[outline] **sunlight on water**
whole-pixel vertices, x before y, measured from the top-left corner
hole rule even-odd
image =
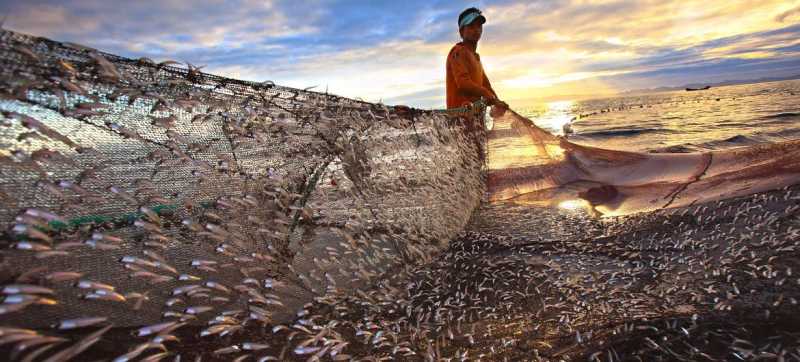
[[[564,209],[571,210],[575,210],[583,208],[589,208],[591,205],[585,200],[580,199],[576,199],[574,200],[570,200],[564,201],[558,204],[558,207]]]
[[[556,135],[567,135],[572,142],[603,148],[637,151],[679,152],[703,151],[778,142],[800,138],[800,129],[797,125],[800,118],[800,80],[784,81],[714,87],[700,92],[674,91],[620,96],[596,99],[542,103],[519,112],[532,120],[536,125]]]
[[[566,101],[562,101],[550,102],[546,104],[548,110],[541,118],[537,120],[537,124],[546,129],[551,130],[557,135],[561,135],[565,134],[565,126],[576,118],[572,115],[572,109],[575,105],[575,101],[568,100]]]

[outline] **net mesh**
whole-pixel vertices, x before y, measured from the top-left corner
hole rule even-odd
[[[233,288],[244,280],[259,280],[253,287],[263,293],[263,281],[271,277],[288,285],[276,293],[289,311],[336,288],[356,287],[398,263],[419,264],[464,226],[481,195],[480,161],[474,144],[461,142],[466,136],[461,120],[440,113],[415,111],[400,114],[391,108],[320,93],[223,78],[146,59],[130,60],[79,46],[3,31],[0,37],[0,49],[3,125],[0,129],[2,144],[0,225],[7,231],[6,240],[4,280],[40,280],[59,293],[57,305],[31,305],[38,317],[10,313],[3,316],[4,322],[27,327],[45,327],[63,318],[102,315],[117,327],[157,323],[169,311],[184,313],[192,304],[211,306],[218,311],[246,307],[249,291]],[[73,287],[81,281],[113,285],[115,295],[96,295],[98,289]],[[197,286],[192,297],[175,291],[184,286]],[[185,300],[171,308],[164,306],[168,299],[179,296]]]
[[[123,58],[86,48],[2,30],[0,37],[0,226],[4,230],[0,269],[0,352],[13,360],[150,360],[192,358],[211,360],[570,360],[715,360],[772,358],[797,359],[797,299],[800,295],[796,249],[799,245],[800,153],[797,141],[716,152],[684,154],[644,154],[585,147],[547,133],[513,111],[495,115],[491,132],[478,132],[481,107],[465,109],[457,115],[367,103],[326,94],[211,76],[194,67]]]

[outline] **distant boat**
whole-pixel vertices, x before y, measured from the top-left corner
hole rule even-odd
[[[707,86],[700,88],[685,88],[686,91],[693,91],[706,90],[711,88],[711,87],[707,85]]]

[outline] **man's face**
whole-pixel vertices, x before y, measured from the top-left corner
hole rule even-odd
[[[463,40],[477,43],[480,39],[482,34],[482,28],[483,24],[479,21],[474,21],[470,24],[465,26],[460,29],[460,33]]]

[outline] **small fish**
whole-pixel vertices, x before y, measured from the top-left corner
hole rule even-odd
[[[203,280],[200,278],[192,275],[186,274],[181,274],[178,276],[178,280],[183,281],[196,281]]]
[[[100,242],[96,240],[92,239],[87,239],[89,240],[85,240],[83,244],[97,250],[113,250],[118,249],[121,247],[118,245]],[[126,266],[128,265],[127,263]]]
[[[60,83],[61,87],[68,91],[79,94],[85,95],[88,93],[87,92],[84,88],[77,84],[69,81],[65,79],[57,78],[55,79]]]
[[[191,265],[196,267],[199,266],[206,266],[219,264],[215,261],[205,260],[194,259],[196,260],[192,260]]]
[[[12,112],[7,112],[10,116],[19,120],[24,127],[32,130],[36,130],[51,139],[60,141],[65,144],[73,148],[77,148],[79,146],[69,138],[54,130],[32,117],[23,114]]]
[[[92,293],[84,295],[84,299],[91,300],[99,300],[119,302],[125,302],[126,298],[122,295],[115,292],[102,289],[98,289]]]
[[[147,336],[153,334],[169,333],[174,330],[186,324],[173,321],[169,321],[171,322],[166,322],[152,325],[140,328],[134,334],[139,337]]]
[[[0,346],[21,341],[30,340],[35,339],[41,336],[37,334],[18,333],[20,334],[13,334],[3,337],[0,341]]]
[[[113,325],[109,325],[101,329],[86,336],[72,346],[61,351],[53,355],[44,362],[66,361],[79,354],[99,341],[101,336],[113,327]]]
[[[39,56],[30,49],[24,46],[18,45],[20,46],[14,46],[13,49],[18,52],[24,55],[34,62],[39,62],[40,60]]]
[[[181,341],[180,340],[177,336],[169,334],[160,334],[156,336],[152,339],[153,344],[154,343],[162,343],[172,341],[177,342]]]
[[[268,344],[258,343],[249,342],[246,342],[242,343],[241,348],[244,350],[250,350],[255,351],[262,350],[270,347],[269,346]]]
[[[148,260],[128,255],[129,256],[124,256],[118,260],[122,263],[128,264],[132,264],[144,267],[156,267],[155,263]]]
[[[236,327],[236,325],[224,324],[219,324],[208,327],[200,332],[200,336],[203,337],[213,335],[221,334],[230,331],[230,329]]]
[[[123,296],[128,300],[135,300],[134,304],[132,307],[133,310],[136,311],[140,309],[144,302],[150,300],[148,294],[148,292],[143,293],[131,292],[133,293],[128,293]]]
[[[83,276],[83,273],[64,271],[66,272],[54,272],[49,274],[44,277],[44,279],[50,282],[60,282],[72,280],[77,279]]]
[[[25,356],[25,358],[21,359],[20,362],[33,362],[39,356],[45,353],[60,343],[51,343],[53,344],[48,344],[32,352]],[[13,356],[11,359],[14,360]]]
[[[194,307],[189,307],[184,310],[184,313],[188,314],[193,315],[201,314],[212,310],[214,309],[214,307],[206,306],[192,306]]]
[[[241,351],[240,347],[236,345],[232,345],[234,346],[225,347],[216,350],[212,352],[217,355],[223,354],[227,354],[236,353]]]
[[[160,118],[153,118],[151,124],[157,126],[164,128],[169,129],[173,128],[177,119],[174,115],[169,115],[171,116]]]
[[[38,218],[42,218],[48,222],[58,221],[59,222],[66,223],[66,220],[62,217],[53,213],[44,210],[38,209],[30,208],[25,210],[24,214]]]
[[[106,121],[105,125],[113,131],[121,135],[125,138],[129,138],[139,140],[145,140],[138,133],[132,130],[120,125],[116,123]]]
[[[79,280],[75,285],[75,287],[83,289],[96,289],[101,290],[114,291],[115,287],[111,285],[95,282],[87,280]]]
[[[142,359],[141,362],[156,362],[174,354],[174,352],[162,352],[152,355],[151,355]]]
[[[188,285],[184,286],[178,287],[172,290],[172,295],[177,295],[184,294],[191,291],[202,287],[199,285]]]
[[[52,250],[48,251],[42,251],[38,252],[33,256],[38,259],[42,259],[51,257],[56,256],[66,256],[70,255],[70,253],[66,251],[60,250]]]
[[[77,71],[73,65],[67,61],[62,59],[57,59],[57,64],[65,71],[70,74],[74,75],[78,72]]]
[[[53,299],[41,297],[33,295],[23,294],[17,294],[15,295],[11,295],[5,298],[3,301],[4,304],[26,304],[49,305],[56,305],[57,301]]]
[[[17,343],[14,347],[9,357],[9,360],[16,360],[19,354],[32,347],[44,344],[49,344],[52,346],[59,343],[64,342],[69,340],[67,339],[58,337],[46,336],[41,336],[41,337],[30,339],[23,341]]]
[[[134,359],[140,355],[145,351],[149,349],[155,348],[159,348],[163,350],[167,350],[161,343],[145,342],[147,343],[142,343],[134,347],[128,352],[124,354],[113,359],[113,362],[126,362],[130,361]]]
[[[48,243],[52,244],[52,238],[46,233],[39,230],[35,227],[31,227],[27,225],[18,224],[13,227],[13,231],[20,235],[25,235],[32,238],[44,241]],[[34,247],[32,244],[30,247]]]
[[[318,351],[322,348],[320,347],[297,347],[294,349],[294,353],[300,355],[308,354],[313,353]]]
[[[213,281],[209,281],[205,283],[205,286],[225,293],[229,293],[232,291],[226,287],[219,283]]]
[[[90,317],[88,318],[82,318],[66,320],[61,321],[52,327],[62,330],[69,329],[82,328],[98,324],[104,322],[109,319],[105,317]]]
[[[101,77],[111,81],[117,81],[121,80],[122,76],[114,65],[104,57],[98,53],[92,53],[88,54],[96,63],[100,68],[98,73]]]
[[[31,304],[33,303],[29,302],[25,302],[27,303],[7,304],[0,304],[0,315],[21,311],[22,310]]]
[[[48,288],[43,287],[34,285],[22,284],[11,284],[3,287],[2,292],[4,294],[48,294],[52,295],[55,294],[53,290]]]
[[[20,242],[13,244],[13,248],[21,250],[40,251],[48,251],[53,249],[51,247],[43,244],[24,241],[25,242]]]

